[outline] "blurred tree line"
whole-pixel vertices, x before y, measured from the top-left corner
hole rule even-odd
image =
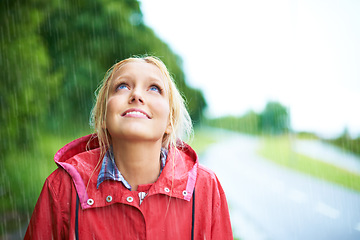
[[[205,124],[213,127],[226,129],[229,130],[254,135],[264,134],[277,135],[291,132],[290,116],[289,109],[278,102],[270,101],[266,105],[263,111],[259,113],[257,113],[251,110],[241,116],[227,116],[211,119],[204,119]],[[314,133],[306,132],[297,132],[296,135],[300,138],[321,140],[334,145],[344,150],[355,154],[360,155],[360,136],[353,138],[351,137],[347,128],[345,128],[343,133],[339,136],[331,139],[323,139],[319,137]]]
[[[360,156],[360,136],[353,138],[351,137],[347,128],[345,128],[343,132],[339,137],[332,139],[327,139],[326,142],[328,142],[341,148],[346,151],[349,151],[356,154]]]
[[[182,61],[150,28],[145,25],[138,1],[134,0],[65,0],[59,1],[37,0],[3,0],[0,5],[0,76],[2,85],[0,89],[0,104],[1,118],[0,133],[2,137],[0,145],[0,151],[15,149],[31,144],[40,135],[43,130],[57,131],[70,128],[74,129],[87,124],[94,97],[94,92],[104,75],[106,70],[116,62],[130,56],[148,54],[160,57],[166,64],[173,76],[179,89],[185,96],[192,119],[198,122],[206,105],[202,92],[187,85],[182,67]]]
[[[256,135],[259,134],[270,134],[274,135],[286,133],[290,131],[290,118],[288,109],[282,105],[278,102],[271,101],[266,104],[264,109],[261,113],[257,113],[253,111],[249,111],[245,114],[241,116],[228,116],[212,119],[205,120],[209,126],[226,129],[243,133]]]

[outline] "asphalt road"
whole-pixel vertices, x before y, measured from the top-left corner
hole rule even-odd
[[[234,135],[225,141],[210,147],[200,158],[201,162],[215,171],[224,189],[228,199],[232,223],[235,236],[239,237],[243,240],[298,240],[319,240],[323,239],[330,240],[345,240],[360,239],[360,194],[336,185],[310,177],[274,164],[257,156],[258,139],[240,135]]]

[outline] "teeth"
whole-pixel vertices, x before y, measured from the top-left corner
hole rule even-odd
[[[147,117],[146,115],[140,112],[134,111],[126,113],[126,115],[130,114],[139,115]]]

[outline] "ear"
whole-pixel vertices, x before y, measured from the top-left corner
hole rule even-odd
[[[169,121],[167,128],[165,130],[165,134],[170,134],[172,130],[172,127]]]

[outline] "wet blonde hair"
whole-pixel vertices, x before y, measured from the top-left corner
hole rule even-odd
[[[121,67],[128,63],[135,62],[145,62],[154,65],[159,68],[163,76],[165,83],[165,90],[168,93],[170,110],[169,119],[171,127],[171,132],[168,134],[164,133],[162,141],[162,147],[167,148],[170,146],[177,148],[182,146],[183,142],[191,137],[193,132],[191,119],[185,105],[185,101],[178,90],[173,79],[170,75],[168,70],[164,63],[159,58],[152,56],[146,56],[144,57],[132,57],[121,61],[113,65],[106,73],[104,78],[96,92],[96,101],[91,113],[90,123],[94,129],[94,133],[97,135],[101,152],[101,157],[105,154],[111,143],[111,136],[107,130],[106,121],[107,102],[109,94],[109,90],[113,76]]]

